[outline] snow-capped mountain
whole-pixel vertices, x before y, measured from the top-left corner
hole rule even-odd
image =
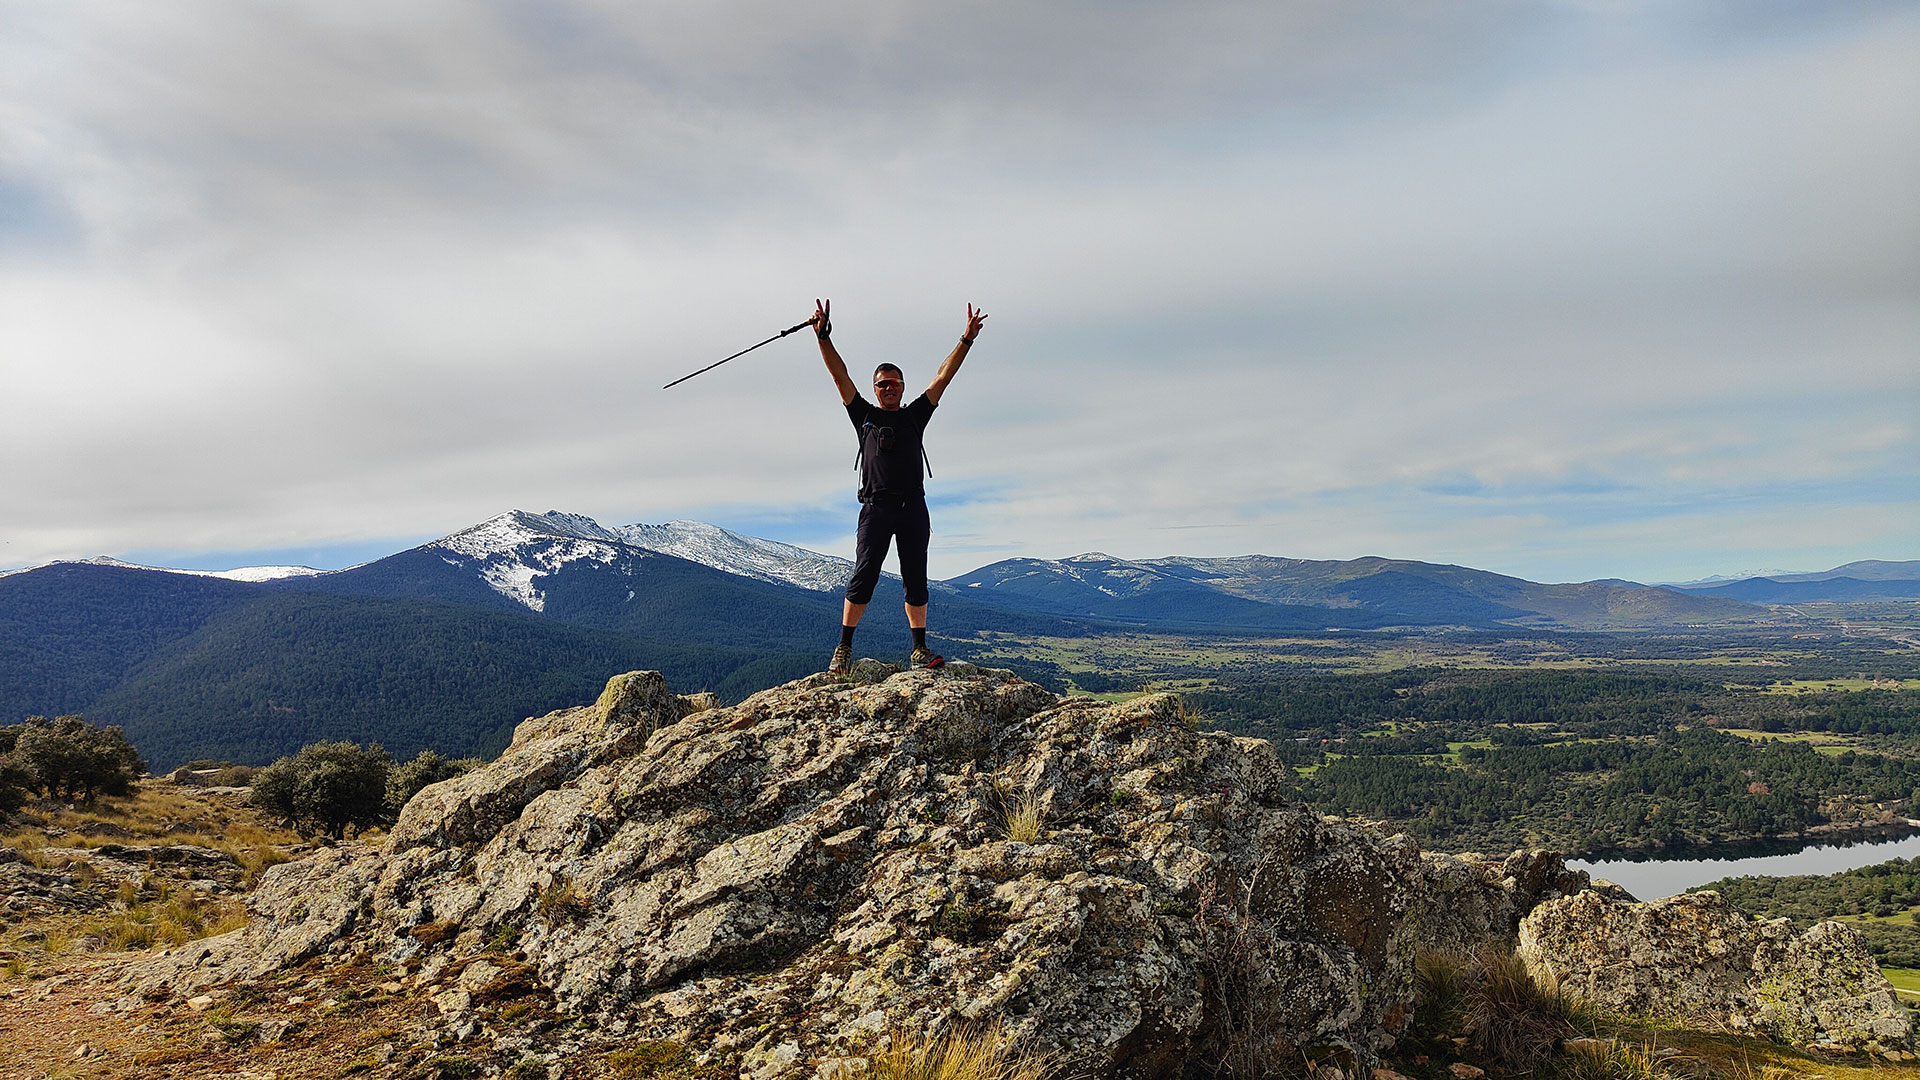
[[[77,561],[89,565],[107,566],[172,574],[179,574],[254,583],[318,575],[328,572],[305,566],[251,566],[219,571],[148,566],[101,555],[90,559]],[[0,571],[0,578],[30,571],[41,567],[26,567]],[[59,565],[57,562],[43,565]]]
[[[746,536],[704,522],[677,520],[658,525],[638,523],[621,527],[618,532],[631,545],[673,555],[739,575],[766,581],[790,584],[818,592],[842,588],[851,575],[852,561],[775,541]]]
[[[1804,574],[1804,571],[1796,571],[1773,568],[1762,568],[1726,574],[1715,574],[1687,581],[1669,582],[1656,582],[1656,586],[1684,589],[1704,588],[1760,578],[1776,579]]]
[[[572,564],[591,563],[615,570],[638,553],[651,552],[672,556],[738,576],[820,592],[840,588],[851,573],[851,562],[786,544],[739,534],[703,522],[685,521],[608,528],[585,516],[556,511],[538,514],[514,510],[425,545],[449,564],[474,569],[493,590],[537,612],[546,610],[546,593],[539,582]]]
[[[569,564],[583,561],[610,566],[631,553],[630,546],[619,534],[586,517],[555,511],[536,515],[516,509],[423,546],[423,550],[436,552],[449,565],[474,570],[491,589],[537,612],[546,610],[546,592],[535,585],[535,579],[550,576]]]

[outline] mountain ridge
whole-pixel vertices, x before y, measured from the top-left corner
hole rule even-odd
[[[1116,599],[1167,588],[1150,584],[1160,578],[1182,578],[1192,584],[1266,605],[1394,610],[1382,596],[1394,579],[1357,589],[1348,583],[1383,574],[1397,574],[1410,589],[1453,589],[1472,601],[1463,608],[1474,620],[1517,623],[1655,616],[1660,598],[1620,596],[1612,590],[1651,590],[1725,600],[1747,601],[1749,593],[1765,593],[1744,583],[1796,584],[1844,581],[1834,599],[1889,595],[1905,598],[1908,582],[1920,582],[1920,561],[1857,560],[1826,571],[1711,578],[1651,585],[1615,578],[1569,583],[1543,583],[1471,567],[1373,555],[1344,560],[1314,560],[1260,554],[1214,557],[1169,555],[1137,560],[1090,550],[1057,560],[1017,556],[933,584],[949,596],[984,587],[986,576],[1005,577],[1009,568],[1053,572]],[[580,558],[606,562],[611,553],[594,545],[619,545],[667,555],[739,576],[819,593],[839,589],[851,571],[851,560],[693,520],[606,526],[588,516],[557,510],[535,513],[516,508],[409,550],[440,550],[486,564],[481,577],[498,594],[537,612],[544,601],[531,581]],[[255,583],[328,578],[355,572],[384,559],[331,571],[299,566],[243,567],[221,571],[142,566],[102,555],[87,563]],[[1737,608],[1680,606],[1675,617],[1710,619],[1752,614]],[[514,550],[537,541],[547,546],[531,564],[507,558]],[[1436,616],[1429,597],[1413,606],[1414,623]],[[1821,597],[1821,590],[1801,587],[1790,600],[1759,602],[1788,603]],[[44,568],[30,567],[0,572],[0,579]],[[1861,586],[1872,581],[1896,582],[1890,589]]]

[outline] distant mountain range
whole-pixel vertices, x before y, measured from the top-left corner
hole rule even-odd
[[[513,511],[425,545],[342,571],[260,566],[219,572],[146,569],[107,559],[56,564],[0,575],[0,723],[34,713],[77,712],[124,727],[157,768],[195,757],[265,761],[319,738],[379,740],[396,752],[492,753],[521,718],[590,698],[614,670],[661,669],[679,689],[711,688],[728,699],[819,669],[832,642],[849,561],[694,521],[607,527],[580,515]],[[1072,637],[1118,627],[1204,633],[1290,633],[1430,627],[1600,630],[1750,622],[1767,617],[1766,603],[1920,595],[1920,563],[1858,563],[1819,574],[1681,589],[1612,581],[1549,585],[1457,566],[1375,558],[1321,562],[1270,557],[1125,559],[1092,552],[1062,560],[1008,559],[935,585],[935,637],[950,656],[965,656],[978,630]],[[863,654],[905,653],[906,640],[883,589],[882,607],[857,641]],[[1036,661],[1024,673],[1058,685],[1049,665]]]

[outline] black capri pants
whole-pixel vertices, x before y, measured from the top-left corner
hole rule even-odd
[[[880,576],[890,543],[897,540],[901,575],[905,588],[905,602],[914,607],[928,604],[927,563],[931,529],[928,508],[923,497],[913,497],[896,504],[877,497],[862,506],[857,526],[855,566],[845,591],[846,601],[861,605],[869,603]]]

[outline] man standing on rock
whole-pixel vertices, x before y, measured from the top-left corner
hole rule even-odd
[[[855,568],[845,591],[840,643],[833,652],[829,672],[846,675],[851,665],[853,635],[876,586],[890,542],[897,542],[901,577],[905,586],[905,609],[913,640],[910,667],[937,668],[945,662],[926,645],[927,567],[930,521],[924,493],[922,434],[932,414],[982,328],[987,314],[968,305],[965,330],[925,391],[904,408],[901,404],[904,380],[901,368],[885,362],[873,374],[877,406],[861,396],[831,340],[830,301],[817,301],[813,321],[821,353],[860,440],[861,505],[856,536]]]

